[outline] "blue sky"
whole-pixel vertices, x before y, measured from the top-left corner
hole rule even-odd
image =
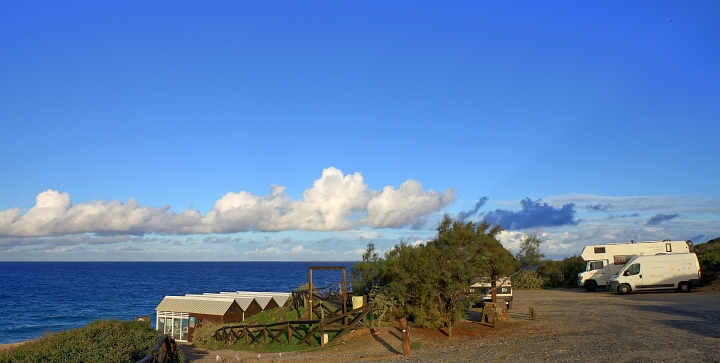
[[[382,250],[402,241],[413,243],[431,238],[443,213],[499,223],[506,229],[500,240],[513,251],[524,233],[537,233],[544,239],[543,252],[557,258],[578,253],[585,245],[634,240],[677,239],[701,243],[720,235],[719,143],[720,125],[720,4],[711,1],[677,2],[395,2],[50,2],[0,2],[0,225],[0,260],[354,260],[371,240]]]

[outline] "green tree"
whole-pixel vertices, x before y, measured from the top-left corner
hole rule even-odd
[[[440,327],[449,321],[456,321],[464,315],[464,311],[456,303],[460,294],[468,291],[472,280],[479,276],[490,276],[507,275],[515,269],[517,264],[512,255],[495,238],[502,229],[498,226],[492,226],[485,222],[478,224],[454,220],[446,214],[437,228],[437,236],[426,244],[412,245],[402,242],[388,251],[383,259],[373,258],[374,246],[369,246],[363,259],[353,271],[364,271],[368,274],[359,273],[352,276],[358,279],[355,283],[367,289],[368,276],[380,276],[372,282],[383,289],[383,294],[399,302],[411,318],[418,324],[430,327]],[[377,269],[371,268],[368,264],[378,265]]]
[[[383,261],[375,250],[375,245],[373,242],[369,242],[360,262],[355,263],[350,270],[353,292],[359,295],[367,295],[373,287],[381,285],[383,272]]]
[[[519,252],[514,256],[520,263],[522,268],[525,269],[532,266],[539,265],[545,254],[540,253],[540,247],[542,240],[534,233],[527,234],[522,238]]]

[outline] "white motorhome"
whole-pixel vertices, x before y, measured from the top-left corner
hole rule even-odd
[[[484,303],[492,300],[492,291],[491,279],[488,277],[480,277],[473,280],[469,290],[470,295],[478,297],[480,301],[475,304],[483,307]],[[513,295],[511,278],[502,275],[496,282],[496,299],[505,301],[508,310],[512,308]]]
[[[621,243],[615,243],[600,245],[586,246],[583,250],[581,256],[586,263],[585,271],[578,274],[577,282],[577,286],[585,289],[590,292],[594,291],[598,288],[606,288],[609,278],[618,273],[625,265],[629,260],[636,256],[645,255],[688,253],[693,252],[693,245],[691,241],[666,241],[653,241]]]
[[[682,254],[667,254],[638,256],[631,259],[623,269],[609,280],[609,291],[616,291],[620,294],[626,294],[632,291],[674,289],[679,292],[688,292],[694,287],[702,286],[700,266],[697,257],[694,253],[684,253]]]

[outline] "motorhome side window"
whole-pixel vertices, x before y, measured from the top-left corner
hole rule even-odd
[[[603,261],[594,261],[590,263],[590,270],[596,270],[603,269],[604,265],[603,266]]]
[[[606,253],[606,251],[605,247],[595,247],[594,249],[594,253],[598,254],[602,254]]]
[[[666,252],[668,252],[668,253],[672,252],[672,245],[670,243],[666,243],[665,248],[666,246]]]
[[[613,264],[616,265],[625,265],[628,261],[634,257],[636,256],[634,255],[616,255],[618,256],[613,256],[614,258]]]
[[[640,270],[640,264],[632,264],[627,270],[628,275],[635,275],[639,274]]]

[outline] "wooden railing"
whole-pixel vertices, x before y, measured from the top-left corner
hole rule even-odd
[[[156,346],[152,349],[150,353],[142,359],[135,363],[165,363],[174,362],[178,361],[177,357],[177,353],[173,349],[175,341],[166,334],[161,337]]]
[[[346,313],[316,320],[299,320],[269,324],[241,325],[224,327],[215,331],[215,340],[220,341],[225,341],[225,347],[242,340],[247,345],[261,344],[265,346],[277,342],[290,345],[295,344],[307,344],[311,346],[317,345],[315,334],[319,334],[319,345],[331,344],[351,331],[370,327],[368,317],[372,318],[372,305],[369,304]],[[338,332],[326,342],[325,337],[326,332]]]

